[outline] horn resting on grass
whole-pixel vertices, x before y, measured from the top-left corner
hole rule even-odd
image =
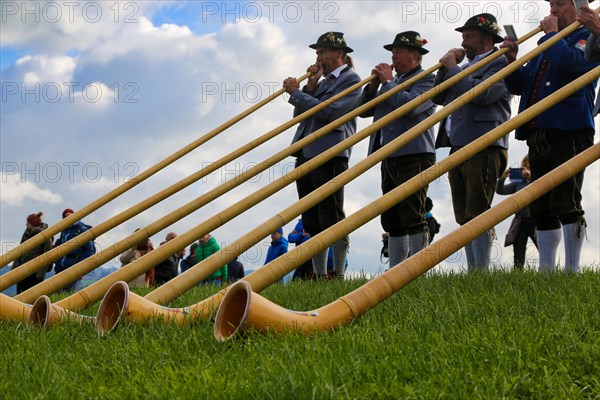
[[[80,324],[94,324],[96,320],[96,317],[78,314],[51,302],[48,296],[42,295],[32,305],[27,321],[32,324],[41,328],[44,328],[54,324],[60,321],[74,321]]]
[[[127,315],[129,321],[142,322],[154,319],[164,319],[176,322],[178,324],[182,324],[187,316],[190,312],[190,308],[169,308],[158,305],[148,300],[143,297],[129,291],[129,287],[125,282],[119,281],[112,285],[105,295],[98,310],[97,325],[97,331],[100,336],[115,329],[121,318]]]
[[[29,315],[31,309],[31,305],[16,300],[9,296],[0,293],[0,321],[26,321]]]
[[[565,180],[600,158],[600,143],[595,145],[555,169],[443,238],[429,246],[347,295],[317,310],[306,312],[289,311],[252,292],[251,284],[241,281],[233,285],[224,297],[218,310],[214,327],[215,337],[219,340],[224,341],[251,330],[263,333],[280,333],[286,331],[305,334],[311,332],[334,329],[353,320],[377,305],[420,276],[471,241],[484,231],[493,227]]]

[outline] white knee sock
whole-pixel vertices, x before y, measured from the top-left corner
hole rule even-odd
[[[537,230],[537,239],[539,255],[539,272],[547,271],[554,272],[556,265],[556,255],[561,236],[561,229],[554,229],[552,230]]]

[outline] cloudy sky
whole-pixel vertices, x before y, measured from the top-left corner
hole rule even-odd
[[[43,211],[49,224],[56,222],[64,208],[80,208],[278,90],[286,76],[301,76],[316,56],[307,46],[325,31],[343,31],[352,49],[357,73],[366,78],[375,64],[390,61],[390,53],[382,48],[400,31],[417,30],[429,43],[423,66],[432,66],[448,49],[460,46],[461,36],[453,30],[477,12],[492,12],[502,24],[513,24],[520,35],[533,30],[549,9],[545,1],[454,2],[450,1],[303,1],[299,2],[111,1],[38,2],[2,1],[1,56],[2,111],[0,117],[1,139],[0,240],[2,254],[19,243],[28,213]],[[291,118],[292,108],[283,95],[150,179],[83,220],[94,226],[188,175]],[[172,211],[288,145],[295,129],[289,129],[231,164],[96,239],[99,247],[105,247]],[[290,170],[294,159],[288,159],[151,238],[157,246],[169,231],[184,232]],[[212,233],[222,245],[232,242],[298,199],[293,184]],[[589,227],[581,264],[597,266],[600,259],[599,163],[586,171],[584,206]],[[351,234],[350,270],[377,273],[386,267],[380,263],[381,228],[377,219]],[[380,194],[377,166],[346,187],[346,211],[348,215],[367,205]],[[447,178],[443,176],[429,187],[443,236],[455,229]],[[512,264],[512,249],[502,247],[509,220],[497,226],[498,239],[492,256],[497,264]],[[270,238],[266,238],[240,257],[248,269],[262,266]],[[515,167],[526,152],[526,145],[510,138],[509,163]],[[439,268],[461,270],[465,264],[464,254],[458,253],[446,260]],[[351,165],[366,155],[366,142],[354,147]],[[536,39],[522,46],[522,52],[534,48]],[[533,249],[528,256],[534,262],[538,256]],[[447,157],[447,150],[441,150],[437,159]],[[294,226],[293,221],[284,227],[287,234]],[[371,121],[361,120],[358,127],[363,128]]]

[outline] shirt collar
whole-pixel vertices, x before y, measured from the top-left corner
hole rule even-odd
[[[487,52],[477,55],[472,59],[474,60],[468,60],[468,64],[473,64],[481,60],[494,51],[494,49],[492,49]]]
[[[409,76],[413,74],[419,70],[421,69],[421,65],[419,65],[410,71],[401,75],[396,75],[400,78],[404,78]]]
[[[328,74],[328,78],[329,76],[333,76],[337,79],[341,73],[346,67],[347,69],[347,64],[343,64],[343,65],[339,67],[333,71]]]

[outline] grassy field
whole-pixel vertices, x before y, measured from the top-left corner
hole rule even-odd
[[[600,399],[600,273],[587,272],[576,276],[527,272],[494,272],[468,275],[433,275],[420,278],[351,324],[336,331],[306,337],[297,335],[265,336],[253,334],[221,344],[214,339],[212,323],[175,327],[156,322],[145,326],[123,326],[107,337],[98,338],[94,327],[65,324],[43,331],[22,324],[0,323],[0,399],[90,399],[94,398],[169,399],[213,398],[224,399],[378,399],[491,399],[510,398],[555,399]],[[328,303],[361,285],[364,279],[320,284],[301,282],[286,286],[278,284],[267,289],[263,295],[278,304],[293,310],[311,310]],[[200,287],[180,297],[172,306],[190,305],[210,295],[215,288]],[[87,310],[87,314],[94,315],[96,310]]]

